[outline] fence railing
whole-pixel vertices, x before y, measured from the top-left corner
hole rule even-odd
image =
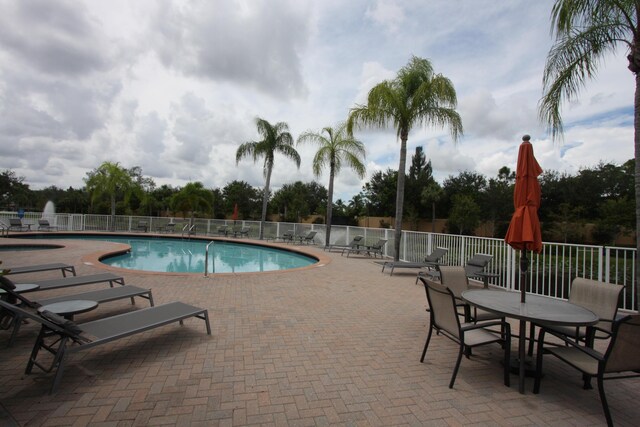
[[[635,248],[629,248],[544,242],[542,252],[538,254],[528,253],[529,265],[527,279],[527,290],[533,293],[566,299],[569,293],[569,287],[574,277],[584,277],[625,286],[621,304],[622,308],[632,310],[638,306],[635,295]],[[497,274],[488,281],[492,285],[512,290],[520,290],[519,266],[520,254],[500,239],[425,232],[403,231],[399,257],[403,261],[420,261],[437,247],[449,248],[443,263],[451,265],[462,265],[475,253],[485,253],[494,256],[486,271]],[[60,230],[77,231],[98,231],[141,232],[141,224],[145,225],[146,233],[165,231],[169,223],[177,224],[172,229],[179,235],[185,226],[194,232],[186,235],[216,235],[218,228],[224,225],[234,229],[249,227],[249,237],[255,238],[259,236],[260,221],[241,221],[195,218],[174,218],[139,216],[116,216],[114,221],[110,215],[54,214],[46,216],[50,223]],[[331,244],[348,244],[355,235],[362,235],[366,243],[373,243],[380,239],[388,239],[383,251],[386,256],[394,257],[394,229],[387,229],[332,225],[331,230]],[[266,222],[263,234],[264,238],[273,238],[289,232],[302,236],[311,230],[317,231],[315,240],[318,245],[325,246],[326,225],[322,224],[309,224],[278,222]],[[38,220],[44,216],[41,212],[24,213],[23,223],[32,225],[32,230],[37,230]],[[18,217],[16,212],[0,212],[0,227],[7,228],[8,219]]]

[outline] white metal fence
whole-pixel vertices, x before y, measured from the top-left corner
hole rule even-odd
[[[636,309],[634,259],[636,255],[636,248],[609,247],[544,242],[541,254],[529,254],[528,292],[564,299],[568,297],[570,283],[576,277],[584,277],[625,286],[621,307],[628,310]],[[490,284],[512,290],[520,289],[519,254],[501,239],[423,232],[404,231],[401,244],[399,258],[405,261],[420,261],[437,247],[445,247],[449,250],[442,262],[451,265],[462,265],[475,253],[493,254],[493,259],[486,270],[497,275],[490,279]],[[260,222],[205,219],[198,218],[194,219],[135,216],[116,216],[113,223],[110,215],[55,214],[47,217],[51,225],[59,230],[78,231],[107,231],[128,232],[145,230],[150,233],[166,230],[166,224],[174,223],[173,233],[184,235],[216,236],[219,227],[225,225],[236,229],[250,227],[249,237],[258,238]],[[375,243],[379,238],[388,240],[383,252],[386,256],[394,257],[394,229],[387,229],[332,225],[331,244],[348,244],[355,235],[363,235],[366,243]],[[325,246],[325,224],[310,224],[275,222],[267,222],[263,234],[266,239],[281,236],[288,231],[302,236],[312,229],[317,231],[315,240],[318,245]],[[32,230],[36,230],[43,213],[24,213],[23,223],[31,225]],[[8,219],[17,217],[16,212],[0,212],[0,228],[8,228]]]

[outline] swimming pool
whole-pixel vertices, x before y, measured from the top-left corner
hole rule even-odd
[[[103,235],[48,235],[34,236],[30,238],[96,240],[127,244],[132,247],[129,252],[100,259],[102,263],[119,268],[157,272],[186,273],[205,273],[205,249],[210,240],[188,240],[173,238]],[[216,240],[209,248],[208,273],[237,273],[275,271],[304,267],[317,263],[318,259],[295,252],[261,245]]]

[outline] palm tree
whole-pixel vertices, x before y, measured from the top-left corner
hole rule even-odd
[[[351,110],[347,124],[347,129],[350,134],[356,126],[378,128],[394,125],[401,143],[397,185],[395,223],[394,260],[399,261],[403,208],[407,142],[409,134],[414,126],[433,125],[442,127],[449,126],[454,143],[463,132],[461,117],[455,110],[457,99],[455,90],[451,81],[440,74],[434,74],[432,65],[429,60],[413,56],[405,67],[400,70],[394,80],[381,82],[369,91],[367,105],[358,105]]]
[[[95,202],[105,195],[109,197],[111,209],[111,220],[110,229],[114,230],[115,226],[116,204],[116,196],[120,195],[124,198],[124,202],[128,203],[130,196],[134,193],[142,192],[140,188],[134,180],[128,170],[120,166],[117,162],[115,163],[106,161],[100,165],[97,169],[89,173],[85,181],[87,192],[91,194],[91,202]]]
[[[258,117],[256,121],[257,130],[263,139],[259,141],[251,141],[241,144],[237,150],[236,155],[236,165],[243,157],[252,157],[255,163],[260,157],[264,157],[264,163],[263,170],[265,178],[265,185],[263,195],[261,222],[259,234],[259,239],[263,240],[264,227],[266,219],[268,201],[271,176],[274,164],[274,158],[276,153],[282,154],[295,162],[299,170],[301,160],[298,153],[293,146],[294,142],[292,135],[289,133],[287,124],[283,122],[278,122],[274,126],[265,120]]]
[[[195,212],[202,209],[211,209],[213,195],[212,191],[205,189],[202,183],[198,182],[189,182],[180,191],[173,195],[171,201],[171,205],[174,211],[182,211],[183,213],[190,212],[190,218],[189,225],[192,226],[194,221]]]
[[[635,185],[636,211],[636,234],[640,223],[640,28],[639,24],[640,12],[640,2],[633,0],[556,0],[552,10],[552,30],[555,34],[555,41],[548,55],[543,78],[544,93],[539,106],[540,119],[551,127],[552,135],[554,139],[562,135],[563,129],[560,109],[562,102],[576,100],[579,91],[586,85],[587,79],[593,78],[606,55],[615,52],[620,45],[625,46],[627,51],[628,68],[635,76],[634,119]],[[636,301],[640,296],[640,274],[636,274]],[[635,257],[635,271],[640,273],[640,256]],[[637,253],[640,254],[640,239],[636,236]]]
[[[298,139],[297,144],[308,142],[316,144],[319,146],[313,160],[313,173],[317,178],[321,175],[325,167],[329,167],[329,179],[328,196],[326,216],[326,225],[325,244],[329,246],[330,242],[331,225],[333,201],[334,181],[335,176],[339,173],[344,163],[352,168],[361,179],[365,176],[366,169],[363,162],[366,156],[364,144],[348,133],[346,129],[346,123],[340,123],[336,128],[326,127],[319,133],[308,131],[302,134]]]

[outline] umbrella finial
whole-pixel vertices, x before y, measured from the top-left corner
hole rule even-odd
[[[522,140],[526,142],[529,142],[531,138],[530,135],[526,134],[524,136],[523,134]]]

